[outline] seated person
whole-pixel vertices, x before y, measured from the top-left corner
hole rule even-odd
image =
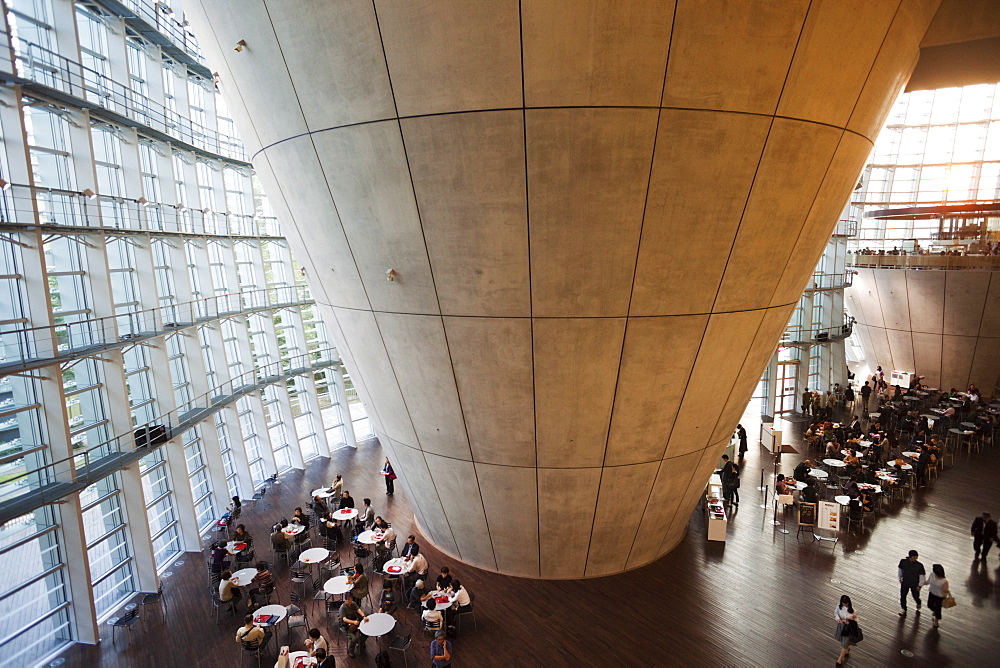
[[[263,628],[253,625],[253,615],[247,614],[244,618],[244,625],[237,630],[236,635],[236,641],[245,643],[251,646],[257,647],[264,643],[266,638],[266,634]]]
[[[394,614],[397,608],[395,591],[391,580],[386,580],[383,584],[383,589],[380,597],[379,612],[381,613]]]
[[[845,494],[851,499],[857,499],[860,495],[860,491],[858,484],[857,476],[851,476],[849,481],[845,487]]]
[[[776,493],[780,495],[784,495],[791,494],[793,489],[788,483],[784,475],[785,474],[778,474],[775,484],[775,489]]]
[[[825,453],[825,458],[839,459],[840,455],[839,451],[840,449],[839,445],[836,441],[832,440],[827,442]]]
[[[302,525],[306,531],[308,531],[310,522],[308,517],[303,511],[301,507],[296,507],[293,516],[291,520],[292,523]]]
[[[313,628],[308,632],[308,636],[305,640],[305,645],[311,656],[315,657],[318,650],[328,651],[328,644],[318,628]]]
[[[329,515],[329,510],[328,506],[324,500],[317,496],[313,500],[313,508],[315,512],[318,517],[323,517]]]
[[[417,553],[408,563],[408,569],[404,576],[404,587],[410,587],[416,580],[426,580],[429,570],[429,565],[425,557],[422,553]]]
[[[347,583],[353,585],[351,592],[355,601],[360,601],[369,595],[369,585],[367,577],[364,572],[364,566],[359,562],[354,565],[354,573],[347,578]]]
[[[339,509],[350,508],[355,508],[355,504],[353,499],[350,495],[349,491],[344,491],[339,503]]]
[[[225,542],[220,541],[212,544],[211,561],[211,571],[214,573],[220,573],[230,566],[230,562],[225,559],[228,555],[225,545]]]
[[[259,606],[261,601],[266,600],[266,596],[274,591],[274,584],[273,577],[270,573],[266,562],[261,561],[257,563],[256,568],[257,572],[251,581],[250,597],[256,606]]]
[[[450,587],[453,578],[450,574],[450,569],[446,566],[440,569],[440,574],[436,579],[436,586],[439,591],[445,591]]]
[[[272,548],[276,552],[287,552],[289,548],[290,544],[289,538],[287,536],[283,531],[281,526],[279,524],[271,535]]]
[[[315,668],[336,668],[336,663],[335,659],[332,655],[328,655],[327,651],[323,649],[320,649],[315,652],[314,657],[317,661]]]
[[[810,479],[806,482],[806,486],[801,493],[801,501],[808,503],[818,503],[819,498],[815,479]]]
[[[472,603],[470,595],[457,579],[453,579],[451,586],[453,591],[451,607],[446,610],[450,619],[455,615],[470,610]]]
[[[228,609],[235,610],[235,606],[242,599],[242,593],[236,584],[232,580],[232,572],[228,569],[222,572],[219,587],[219,599],[223,602],[230,602],[231,604]]]
[[[859,463],[859,459],[853,449],[847,449],[848,454],[843,457],[844,464],[852,465],[856,465]]]
[[[345,596],[344,603],[341,605],[339,613],[342,628],[346,631],[348,638],[348,655],[352,658],[356,657],[359,649],[364,652],[364,646],[367,636],[360,632],[359,627],[361,622],[368,619],[361,611],[354,598],[352,593],[348,592]]]
[[[426,592],[424,580],[418,579],[410,589],[407,594],[407,609],[419,609],[422,601]]]
[[[812,468],[810,460],[805,460],[794,468],[793,479],[803,482],[807,482]]]
[[[872,494],[867,490],[861,490],[859,500],[863,510],[866,512],[874,512],[874,502]]]
[[[436,610],[436,602],[432,599],[428,599],[424,605],[424,610],[420,616],[424,624],[424,628],[430,630],[437,630],[442,628],[443,622],[443,617],[441,612]]]
[[[253,543],[251,535],[247,532],[244,524],[239,524],[233,534],[232,537],[233,542],[239,543],[242,542],[247,543],[248,549],[252,547]]]

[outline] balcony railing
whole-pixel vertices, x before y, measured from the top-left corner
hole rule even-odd
[[[74,493],[138,460],[163,444],[156,444],[137,447],[135,432],[128,432],[88,449],[51,463],[31,466],[24,471],[9,475],[0,485],[0,524],[40,506],[52,503],[65,496]],[[144,426],[163,425],[167,439],[173,439],[238,399],[258,391],[271,384],[284,381],[291,377],[339,364],[336,350],[331,347],[285,359],[259,367],[238,376],[167,413],[161,415]]]
[[[3,223],[34,224],[80,228],[108,229],[218,236],[282,237],[277,218],[216,212],[208,209],[194,209],[179,205],[173,205],[99,194],[89,196],[82,192],[24,185],[10,185],[9,189],[0,190],[0,232]]]
[[[842,273],[814,273],[810,281],[805,288],[806,291],[819,291],[843,289],[851,286],[853,281],[854,271],[848,270]]]
[[[904,269],[949,270],[1000,270],[1000,256],[976,255],[967,255],[961,256],[945,255],[871,255],[852,254],[848,256],[848,265],[854,267]]]
[[[831,236],[844,237],[854,237],[858,234],[859,228],[859,224],[857,220],[851,219],[840,219]]]
[[[16,63],[14,69],[9,68],[10,61],[6,58],[0,59],[0,66],[13,75],[80,100],[173,138],[210,154],[246,163],[248,159],[242,143],[239,139],[207,128],[179,114],[103,74],[36,44],[17,38],[14,42]]]
[[[855,318],[845,313],[843,324],[825,328],[813,329],[805,331],[799,327],[789,327],[782,336],[781,345],[802,345],[831,342],[846,339],[852,334]]]
[[[216,319],[314,303],[305,285],[272,287],[228,294],[112,316],[67,322],[40,327],[15,329],[10,325],[0,325],[0,375],[76,358],[101,350],[135,344],[149,338],[195,326]]]
[[[120,0],[121,4],[134,12],[137,18],[156,30],[170,41],[173,46],[187,54],[195,62],[205,66],[205,60],[201,50],[192,34],[186,30],[184,25],[177,21],[175,16],[166,3],[152,2],[148,0]],[[105,2],[97,0],[100,4],[107,6],[118,3]]]

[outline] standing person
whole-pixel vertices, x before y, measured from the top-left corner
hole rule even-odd
[[[810,413],[810,409],[812,401],[812,396],[808,388],[805,388],[802,394],[802,401],[801,406],[803,415],[807,415]]]
[[[918,613],[922,606],[920,595],[920,591],[925,574],[924,566],[917,559],[919,553],[915,550],[910,550],[907,557],[899,561],[897,574],[900,584],[900,602],[901,610],[898,615],[905,617],[907,613],[907,593],[911,594],[916,603]]]
[[[445,631],[439,631],[435,634],[435,638],[430,645],[430,656],[433,668],[443,668],[450,665],[451,661],[451,642],[447,640]]]
[[[844,391],[844,396],[845,406],[849,411],[853,411],[855,398],[855,394],[852,387],[849,382]]]
[[[723,492],[724,500],[727,504],[731,504],[733,500],[733,491],[732,480],[736,475],[734,470],[735,466],[730,460],[728,455],[722,455],[723,465],[720,472],[720,476],[723,488]]]
[[[842,649],[836,665],[841,666],[849,654],[851,646],[856,643],[851,639],[852,635],[850,627],[851,622],[854,622],[856,627],[858,616],[852,605],[850,597],[846,595],[842,595],[839,603],[835,610],[834,618],[837,623],[834,634],[835,639],[840,640]]]
[[[929,588],[928,601],[928,607],[933,613],[933,626],[937,628],[941,619],[942,604],[945,597],[950,595],[950,587],[943,568],[942,564],[932,564],[932,573],[927,580]]]
[[[740,472],[740,468],[737,464],[733,463],[732,468],[732,474],[729,481],[729,484],[731,488],[730,493],[733,505],[738,507],[739,503],[739,494],[740,480],[739,476]]]
[[[869,398],[872,392],[872,388],[869,385],[869,381],[864,381],[864,383],[860,390],[861,397],[862,401],[863,410],[867,412],[868,410]]]
[[[747,434],[745,428],[739,423],[737,426],[736,434],[739,440],[739,449],[738,453],[741,460],[743,458],[748,449],[747,440]]]
[[[343,480],[342,476],[339,472],[335,477],[335,478],[330,487],[330,490],[332,494],[332,498],[338,498],[342,495],[343,489]]]
[[[971,534],[974,539],[975,560],[981,558],[985,561],[988,553],[994,541],[996,541],[998,534],[998,529],[997,522],[991,518],[990,512],[983,512],[981,516],[976,518],[971,527]]]
[[[394,485],[393,481],[397,478],[394,472],[388,457],[385,458],[385,463],[381,472],[381,475],[385,476],[386,488],[386,495],[394,495]]]

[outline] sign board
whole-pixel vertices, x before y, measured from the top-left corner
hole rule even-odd
[[[893,370],[890,375],[889,385],[895,386],[897,385],[903,388],[909,388],[911,380],[914,374],[907,371]]]
[[[761,423],[760,430],[760,442],[773,454],[780,454],[782,445],[781,430],[775,430],[772,424]]]
[[[840,514],[842,506],[838,503],[834,502],[821,501],[819,504],[819,516],[815,526],[819,529],[823,529],[830,530],[835,532],[839,530],[840,524]]]
[[[799,504],[798,511],[798,524],[801,526],[814,526],[816,523],[816,504],[803,502]]]

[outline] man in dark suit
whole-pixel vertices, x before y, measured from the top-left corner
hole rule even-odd
[[[971,529],[971,533],[974,538],[974,544],[975,558],[985,561],[988,553],[998,536],[998,529],[997,522],[991,518],[990,512],[984,512],[981,516],[976,518],[973,523]]]
[[[409,535],[403,548],[401,556],[408,561],[419,553],[419,544],[415,543],[415,535]]]

